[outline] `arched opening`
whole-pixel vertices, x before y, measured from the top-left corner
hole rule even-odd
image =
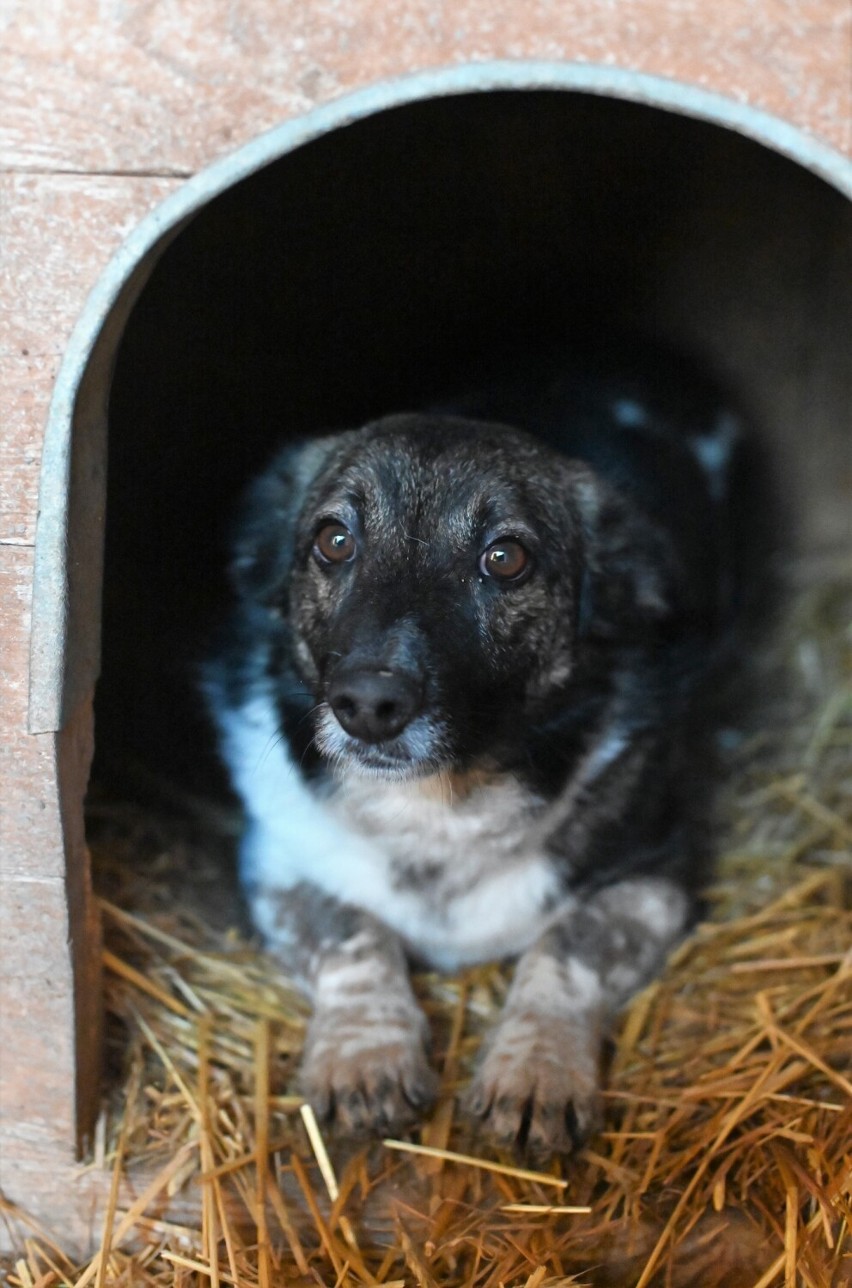
[[[111,398],[104,655],[98,721],[110,766],[128,743],[163,769],[181,747],[185,773],[205,764],[193,718],[192,668],[219,602],[227,526],[241,486],[286,435],[355,424],[383,412],[415,407],[455,387],[486,353],[547,344],[586,328],[633,327],[690,351],[731,384],[769,435],[803,543],[831,543],[846,521],[838,469],[847,446],[842,434],[844,309],[849,305],[840,268],[849,226],[849,206],[820,180],[765,148],[706,122],[612,99],[540,89],[432,99],[392,109],[336,130],[264,168],[205,207],[167,249],[131,314],[118,353]]]
[[[102,660],[95,721],[100,774],[106,777],[138,760],[200,788],[217,770],[196,692],[193,669],[220,603],[227,526],[242,485],[285,435],[352,423],[438,396],[490,349],[549,342],[579,326],[633,326],[687,350],[732,385],[766,435],[804,549],[828,549],[848,536],[850,371],[852,208],[821,164],[803,165],[728,123],[721,109],[662,94],[577,73],[516,69],[510,74],[450,74],[418,93],[401,90],[349,114],[342,106],[315,128],[264,143],[264,152],[235,162],[164,215],[143,248],[128,251],[94,325],[83,331],[54,408],[55,447],[46,453],[43,515],[36,594],[33,681],[33,727],[55,728],[87,693],[97,670],[105,430],[109,440]]]

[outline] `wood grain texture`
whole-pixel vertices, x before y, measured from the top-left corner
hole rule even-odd
[[[92,752],[91,701],[84,703],[60,734],[31,735],[26,732],[30,597],[33,551],[26,546],[4,545],[0,547],[0,809],[0,981],[0,1193],[39,1216],[58,1222],[57,1229],[79,1231],[91,1201],[69,1184],[79,1134],[90,1130],[96,1103],[101,1047],[100,932],[92,898],[83,830],[83,800]]]
[[[260,0],[236,5],[229,0],[187,0],[180,4],[123,5],[92,0],[53,0],[37,5],[8,0],[0,66],[1,165],[13,169],[188,174],[280,121],[365,84],[425,68],[498,58],[534,58],[603,63],[688,81],[770,111],[846,151],[850,145],[850,10],[841,0],[724,0],[709,7],[704,0],[568,0],[512,0],[497,9],[485,0],[436,5],[433,0]]]
[[[60,735],[27,733],[32,579],[39,476],[45,421],[59,364],[85,298],[129,230],[175,187],[177,181],[134,177],[6,174],[0,177],[0,567],[0,907],[4,927],[0,953],[0,1192],[86,1251],[98,1228],[95,1213],[104,1189],[104,1177],[80,1175],[75,1159],[78,1137],[90,1130],[98,1094],[101,1049],[100,930],[91,894],[82,809],[92,751],[91,700],[83,702]]]
[[[66,345],[86,297],[117,248],[140,219],[175,188],[177,181],[118,177],[7,174],[0,177],[0,357],[3,375],[0,395],[0,544],[29,545],[34,542],[42,439],[54,382]]]

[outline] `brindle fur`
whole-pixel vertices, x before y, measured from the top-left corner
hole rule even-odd
[[[541,1153],[570,1150],[597,1123],[600,1043],[614,1011],[653,974],[692,916],[707,853],[695,764],[697,695],[724,623],[731,580],[723,537],[733,421],[723,409],[684,425],[662,410],[618,403],[607,386],[598,409],[594,452],[572,441],[570,406],[552,420],[558,432],[532,437],[508,425],[435,413],[392,416],[357,430],[287,447],[252,490],[237,536],[233,566],[237,608],[206,680],[231,772],[247,812],[242,872],[257,923],[285,967],[300,977],[316,1002],[302,1068],[302,1086],[319,1111],[348,1130],[396,1131],[415,1121],[435,1092],[426,1025],[409,985],[406,959],[448,968],[489,957],[519,957],[507,1004],[487,1043],[466,1101],[468,1110],[496,1139]],[[344,731],[328,704],[329,684],[342,667],[355,665],[414,678],[420,702],[406,728],[385,742],[364,742]],[[534,572],[523,585],[499,585],[480,571],[478,557],[491,540],[512,536],[531,551]],[[311,554],[316,531],[332,519],[354,532],[359,552],[351,563],[321,568]]]

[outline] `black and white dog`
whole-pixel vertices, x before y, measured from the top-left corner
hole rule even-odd
[[[314,1004],[302,1067],[303,1089],[318,1111],[348,1130],[395,1131],[411,1122],[435,1094],[426,1023],[409,983],[409,961],[447,969],[495,958],[519,959],[505,1009],[484,1049],[466,1106],[494,1138],[541,1153],[570,1150],[597,1122],[600,1047],[611,1015],[655,972],[690,920],[707,850],[694,762],[696,702],[731,600],[726,501],[737,436],[735,417],[678,378],[655,391],[611,376],[552,380],[537,401],[493,400],[533,434],[481,416],[492,409],[473,398],[461,404],[462,415],[435,412],[389,416],[365,427],[287,447],[252,489],[237,536],[233,566],[236,606],[223,644],[207,669],[206,686],[228,766],[247,813],[241,872],[256,924],[273,954],[308,988]]]

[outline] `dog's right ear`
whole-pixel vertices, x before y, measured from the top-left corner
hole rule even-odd
[[[240,597],[269,605],[282,604],[294,556],[297,524],[306,493],[328,454],[330,442],[320,440],[289,445],[277,455],[268,469],[250,485],[244,496],[235,527],[229,569],[232,584]]]

